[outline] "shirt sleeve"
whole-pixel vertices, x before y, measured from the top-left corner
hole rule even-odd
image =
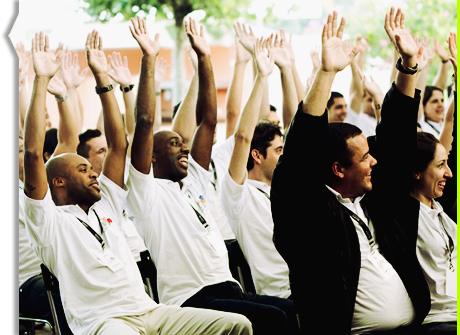
[[[189,161],[188,174],[186,178],[193,182],[195,186],[199,189],[200,194],[206,195],[207,186],[210,181],[212,176],[212,172],[208,169],[208,170],[203,169],[193,158],[190,154],[188,160]]]
[[[225,175],[228,170],[232,154],[235,144],[234,136],[232,135],[225,140],[222,144],[215,148],[213,148],[212,157],[216,168],[217,178],[217,189],[221,189],[223,180]]]
[[[135,217],[140,218],[145,218],[150,216],[151,212],[151,207],[155,200],[155,196],[156,192],[154,191],[155,183],[152,170],[151,169],[149,174],[144,174],[136,170],[132,164],[129,166],[129,176],[127,182],[128,194],[126,202],[126,205],[128,216],[131,220]],[[151,205],[145,205],[150,203]]]
[[[222,190],[220,199],[222,208],[227,218],[238,218],[242,212],[247,196],[247,171],[244,180],[243,185],[240,185],[235,182],[230,175],[227,169],[222,182]]]
[[[121,225],[124,206],[125,208],[125,203],[128,192],[120,187],[102,173],[98,179],[101,190],[101,199],[98,205],[106,207],[109,212],[113,213],[114,217],[119,229],[121,229]]]

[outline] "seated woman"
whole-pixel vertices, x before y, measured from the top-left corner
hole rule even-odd
[[[430,133],[434,135],[439,140],[443,127],[444,112],[444,97],[442,89],[435,86],[426,86],[422,101],[424,116],[420,121],[422,131]]]

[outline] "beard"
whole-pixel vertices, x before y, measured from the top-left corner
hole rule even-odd
[[[86,205],[90,207],[96,202],[100,200],[101,196],[99,192],[90,186],[83,183],[72,180],[68,180],[68,186],[69,194],[72,201],[76,204],[82,205]]]

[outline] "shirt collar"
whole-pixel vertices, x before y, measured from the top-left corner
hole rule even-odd
[[[329,190],[332,194],[333,193],[336,198],[339,202],[343,204],[346,203],[353,203],[349,198],[343,198],[340,193],[339,193],[327,185],[325,185]],[[365,194],[363,195],[355,198],[355,199],[354,203],[356,204],[360,203],[360,202],[363,198],[365,195]]]
[[[427,215],[434,220],[435,219],[437,218],[438,214],[443,213],[443,209],[440,203],[439,203],[434,200],[432,200],[433,204],[433,208],[431,208],[425,204],[421,202],[420,203],[420,208],[421,212]]]
[[[266,184],[265,182],[259,181],[257,180],[247,179],[247,182],[251,185],[268,193],[270,193],[270,191],[271,187]]]

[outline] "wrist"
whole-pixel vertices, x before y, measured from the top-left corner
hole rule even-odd
[[[416,66],[417,64],[417,58],[415,56],[409,57],[405,57],[401,56],[402,61],[402,65],[405,67],[412,68]]]
[[[60,95],[56,94],[55,97],[55,98],[57,102],[58,103],[59,103],[63,102],[67,100],[68,96],[67,94]]]

